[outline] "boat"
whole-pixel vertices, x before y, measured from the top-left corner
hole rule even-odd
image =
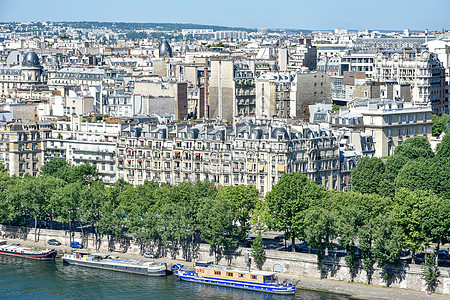
[[[199,261],[194,264],[194,270],[187,270],[181,269],[174,272],[175,275],[181,280],[192,282],[235,288],[268,293],[290,295],[295,294],[295,286],[291,283],[281,282],[277,282],[276,277],[276,272],[258,271],[213,265],[212,262]]]
[[[6,240],[0,240],[0,254],[13,256],[20,257],[29,258],[39,260],[55,260],[57,253],[57,251],[53,249],[45,249],[41,250],[23,247],[18,244],[14,245],[8,245]]]
[[[122,272],[152,276],[164,276],[168,274],[167,266],[165,263],[147,262],[143,262],[135,260],[125,259],[110,256],[110,254],[100,253],[89,253],[88,251],[78,250],[70,254],[64,254],[62,260],[66,263],[81,266]]]

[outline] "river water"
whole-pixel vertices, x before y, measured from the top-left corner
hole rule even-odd
[[[64,264],[59,258],[54,262],[39,261],[5,256],[0,256],[0,299],[142,299],[181,299],[185,300],[204,299],[234,300],[246,299],[250,300],[257,299],[268,299],[281,300],[294,299],[292,296],[281,296],[192,283],[180,281],[175,276],[157,277],[152,277],[101,270]],[[346,296],[297,289],[295,299],[310,300],[349,300]]]

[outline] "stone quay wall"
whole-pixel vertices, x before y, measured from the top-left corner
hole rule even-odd
[[[60,230],[38,229],[38,240],[45,243],[50,239],[56,239],[64,245],[70,245],[70,240],[81,242],[88,248],[100,251],[118,251],[138,255],[146,251],[150,251],[160,257],[164,257],[192,262],[196,260],[213,261],[218,264],[246,268],[245,254],[251,252],[250,248],[239,248],[232,251],[216,251],[206,244],[166,245],[156,244],[144,247],[131,238],[125,238],[119,241],[113,241],[104,236],[99,239],[98,247],[95,247],[95,238],[93,234],[82,235],[81,232],[72,232],[72,240],[68,231]],[[359,265],[356,271],[352,273],[345,263],[344,257],[336,258],[329,256],[325,257],[321,264],[321,268],[318,267],[316,254],[296,253],[271,250],[266,250],[266,259],[261,270],[272,271],[276,270],[286,274],[305,276],[324,279],[329,279],[352,282],[367,283],[367,273]],[[421,277],[421,266],[414,264],[405,264],[398,266],[394,266],[384,269],[375,266],[371,278],[371,284],[380,286],[400,288],[418,291],[426,291],[426,283]],[[14,238],[34,241],[35,236],[33,227],[24,229],[20,227],[0,225],[0,238]],[[440,276],[434,292],[450,295],[450,268],[439,267]],[[253,262],[251,268],[257,268]],[[383,276],[386,272],[390,276]]]

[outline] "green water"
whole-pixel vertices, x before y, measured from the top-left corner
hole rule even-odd
[[[58,259],[54,262],[44,262],[5,256],[0,256],[0,299],[184,299],[221,299],[225,300],[252,299],[268,299],[341,300],[348,300],[349,298],[344,296],[298,289],[295,296],[280,296],[220,287],[211,286],[180,281],[175,276],[157,277],[150,277],[82,267],[64,264]]]

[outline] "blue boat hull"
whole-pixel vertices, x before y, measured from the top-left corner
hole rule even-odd
[[[243,282],[231,280],[220,279],[208,277],[201,277],[195,272],[180,270],[173,273],[181,280],[198,283],[234,288],[242,289],[252,291],[257,291],[267,293],[278,294],[291,295],[295,294],[295,285],[289,285],[267,284],[262,284],[247,282]]]

